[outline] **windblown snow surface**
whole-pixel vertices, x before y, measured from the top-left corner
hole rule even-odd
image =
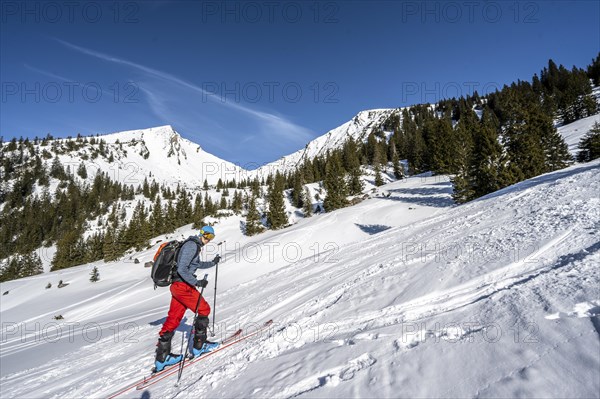
[[[218,276],[217,339],[240,326],[248,330],[270,318],[275,325],[260,337],[233,346],[186,369],[177,388],[173,376],[142,391],[128,391],[123,397],[163,398],[234,397],[282,398],[303,397],[600,397],[600,160],[534,178],[461,206],[452,206],[448,179],[417,177],[381,186],[381,195],[349,208],[305,219],[286,229],[249,238],[240,234],[239,219],[230,218],[217,226],[218,239],[226,239]],[[168,289],[153,290],[149,274],[143,263],[151,258],[157,246],[132,256],[141,260],[139,265],[128,259],[108,264],[101,262],[0,284],[2,316],[0,397],[5,398],[104,397],[148,373],[152,365],[157,334],[166,315],[170,298]],[[174,338],[174,352],[191,325],[190,311]],[[213,303],[214,268],[210,271],[207,298]],[[92,266],[99,266],[101,281],[88,282]],[[211,245],[204,256],[210,260],[217,250]],[[177,231],[176,237],[192,232],[188,226]],[[56,289],[59,278],[70,285]]]

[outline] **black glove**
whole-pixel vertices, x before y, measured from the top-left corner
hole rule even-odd
[[[212,261],[214,265],[215,263],[215,265],[219,263],[221,259],[221,257],[218,253],[213,260],[214,261]]]
[[[196,284],[197,287],[205,288],[207,286],[208,282],[206,279],[202,279],[197,281]]]

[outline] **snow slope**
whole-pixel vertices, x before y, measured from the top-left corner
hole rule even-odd
[[[141,392],[129,392],[126,397],[440,397],[600,397],[600,271],[600,160],[531,179],[461,206],[451,207],[448,182],[434,178],[414,178],[381,186],[382,195],[355,206],[304,220],[290,228],[249,239],[242,236],[233,217],[217,227],[218,239],[227,239],[219,272],[218,333],[273,318],[276,325],[261,338],[231,348],[186,370],[179,388],[170,378]],[[152,255],[153,249],[135,255],[143,264],[126,261],[99,265],[101,282],[89,283],[89,265],[0,284],[0,291],[10,293],[0,297],[2,323],[0,397],[104,397],[151,368],[157,331],[165,316],[169,299],[168,290],[153,291],[143,262]],[[48,279],[69,281],[67,288],[43,290]],[[175,348],[191,323],[189,315],[174,339]],[[214,246],[207,249],[207,259],[217,251]],[[58,313],[66,318],[59,322],[51,318]],[[296,261],[292,248],[302,253]]]
[[[557,128],[558,131],[562,136],[568,146],[570,153],[575,157],[579,151],[578,145],[582,137],[590,131],[595,122],[600,123],[600,114],[594,115]]]

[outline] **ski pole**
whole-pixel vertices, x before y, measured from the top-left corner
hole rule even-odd
[[[192,325],[190,329],[190,333],[186,347],[184,356],[179,366],[178,374],[178,378],[176,384],[178,384],[182,375],[184,364],[187,357],[190,341],[192,337],[192,333],[195,326],[198,315],[198,308],[201,302],[202,297],[204,289],[202,286],[199,296],[195,309],[194,308],[195,316]],[[204,277],[205,281],[208,277],[208,274],[205,274]],[[183,352],[183,347],[182,350]]]
[[[219,261],[216,265],[215,276],[214,297],[213,304],[213,328],[211,334],[211,336],[215,337],[215,328],[216,310],[217,286],[218,270],[218,266],[220,262]],[[221,246],[225,241],[224,241],[217,243],[217,246]]]
[[[217,289],[217,285],[218,267],[218,263],[216,264],[215,277],[215,286],[214,290],[213,309],[213,326],[212,335],[214,338],[215,334],[215,327],[216,309],[216,305]]]

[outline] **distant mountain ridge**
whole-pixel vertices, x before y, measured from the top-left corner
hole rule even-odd
[[[209,185],[215,185],[220,178],[227,179],[239,178],[243,171],[240,167],[205,151],[200,145],[184,138],[169,125],[119,132],[95,136],[77,138],[52,140],[45,146],[37,144],[38,150],[58,148],[58,158],[63,165],[75,171],[83,164],[87,171],[87,181],[92,180],[97,172],[105,172],[113,180],[122,184],[138,186],[147,178],[150,183],[153,179],[158,183],[173,188],[177,186],[191,188],[201,187],[205,179]],[[44,160],[47,165],[51,164],[55,153],[50,151],[51,155]]]
[[[184,138],[169,125],[114,133],[97,136],[114,146],[117,140],[127,149],[131,148],[125,157],[121,150],[119,160],[122,173],[115,176],[118,181],[129,184],[133,184],[132,177],[136,181],[150,175],[159,182],[171,186],[179,185],[189,187],[196,187],[202,185],[205,177],[209,185],[215,185],[220,178],[223,182],[248,178],[266,178],[269,174],[277,172],[284,173],[292,172],[306,160],[311,160],[330,151],[341,148],[350,137],[358,142],[365,141],[372,132],[382,129],[390,117],[397,116],[401,122],[403,108],[388,108],[365,110],[361,111],[348,121],[307,143],[304,148],[268,163],[254,170],[247,170],[238,165],[220,158],[207,152],[198,144]],[[571,153],[575,154],[579,138],[585,131],[578,131],[574,137],[569,137]],[[572,135],[568,126],[559,127],[559,132],[564,131],[563,136]],[[595,120],[600,116],[596,115],[590,118]],[[109,170],[114,171],[114,167],[108,166]],[[148,154],[146,160],[143,154]]]
[[[208,156],[206,161],[220,165],[217,171],[212,166],[204,165],[209,184],[215,184],[219,176],[223,181],[248,177],[266,178],[268,174],[278,172],[285,173],[293,171],[306,160],[311,160],[329,151],[341,148],[348,139],[352,138],[356,141],[364,141],[375,130],[379,129],[394,114],[401,114],[402,108],[391,108],[389,109],[374,109],[361,111],[348,121],[307,143],[304,148],[268,163],[254,170],[246,170],[242,167],[221,159],[202,150],[200,145],[183,138],[169,125],[137,130],[126,131],[100,136],[102,138],[129,142],[149,136],[159,136],[162,140],[161,147],[157,145],[160,140],[151,140],[152,148],[148,148],[151,154],[166,152],[179,161],[183,162],[181,166],[186,166],[185,160],[190,152],[201,151]],[[141,142],[140,150],[145,151]],[[194,145],[198,149],[193,149]]]
[[[170,125],[110,133],[86,138],[96,140],[96,144],[90,146],[97,147],[100,140],[106,143],[107,151],[113,154],[113,161],[100,157],[92,158],[89,150],[85,145],[75,150],[66,149],[59,157],[61,163],[76,170],[82,161],[93,177],[94,170],[106,172],[113,180],[126,184],[140,185],[147,178],[170,187],[180,187],[196,188],[203,185],[205,178],[209,185],[215,185],[220,178],[223,182],[248,178],[266,178],[269,174],[278,171],[282,173],[290,172],[307,160],[311,160],[332,150],[341,148],[349,138],[362,142],[375,130],[380,128],[391,115],[402,112],[400,108],[394,109],[375,109],[361,111],[347,122],[310,141],[304,148],[253,170],[246,170],[240,166],[220,158],[205,151],[201,145],[184,138]],[[63,144],[71,139],[57,139],[56,141]]]
[[[184,138],[170,125],[125,131],[82,138],[86,142],[95,139],[95,144],[74,145],[68,141],[78,141],[82,139],[55,139],[49,145],[57,145],[62,148],[58,156],[61,163],[75,171],[83,163],[88,170],[88,180],[93,179],[94,171],[106,172],[112,180],[129,185],[140,185],[147,179],[172,188],[179,186],[194,189],[201,187],[205,179],[209,185],[214,186],[220,179],[224,182],[258,177],[260,180],[275,172],[288,173],[293,171],[307,160],[312,160],[333,150],[342,148],[343,144],[350,138],[362,143],[375,131],[383,131],[386,124],[391,117],[397,117],[401,123],[403,108],[385,108],[360,111],[349,120],[307,143],[304,148],[252,170],[247,170],[238,165],[220,158],[204,150],[201,145]],[[587,131],[585,122],[580,122],[583,131],[567,125],[558,127],[559,132],[568,140],[571,153],[576,154],[579,138]],[[99,140],[105,141],[107,157],[93,156],[97,149]],[[600,104],[600,87],[593,87],[593,95]],[[47,156],[44,161],[47,165],[53,161]],[[108,154],[113,155],[111,163]]]

